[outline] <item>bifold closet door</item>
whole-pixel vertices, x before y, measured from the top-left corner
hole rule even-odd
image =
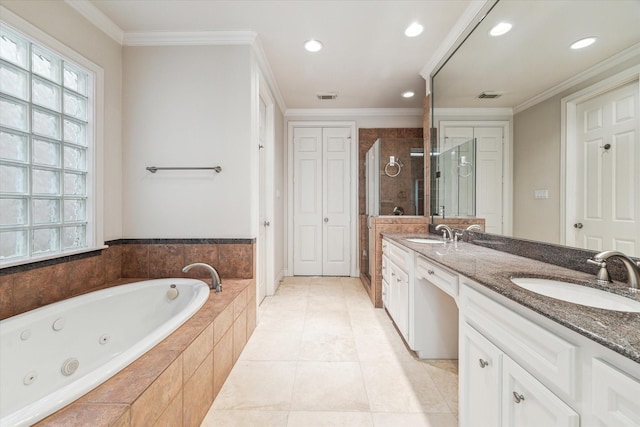
[[[294,128],[293,142],[294,169],[293,173],[294,195],[294,237],[294,275],[328,275],[345,276],[349,275],[350,255],[350,215],[349,211],[350,199],[350,130],[346,128]]]

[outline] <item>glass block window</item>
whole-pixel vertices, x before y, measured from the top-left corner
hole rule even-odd
[[[92,112],[94,108],[91,93],[94,75],[45,46],[40,45],[0,22],[0,264],[5,264],[38,259],[93,246],[90,230],[93,225],[90,216],[93,201],[90,188],[92,178]]]

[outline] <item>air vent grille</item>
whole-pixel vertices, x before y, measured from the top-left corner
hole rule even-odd
[[[498,98],[502,96],[502,93],[498,92],[484,92],[477,96],[478,99],[493,99]]]
[[[334,92],[328,92],[326,93],[317,93],[317,98],[320,100],[332,100],[337,98],[338,97],[338,93]]]

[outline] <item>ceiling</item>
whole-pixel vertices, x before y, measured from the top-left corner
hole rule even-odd
[[[610,63],[613,56],[623,51],[637,56],[640,49],[640,0],[595,1],[591,0],[500,0],[435,77],[432,89],[436,108],[513,108],[517,111],[528,106],[545,92],[552,92],[552,88],[563,87],[563,83],[572,81],[576,84],[579,75],[606,61]],[[499,22],[510,22],[514,27],[506,34],[499,37],[489,36],[489,30]],[[580,50],[572,50],[568,47],[574,42],[588,36],[598,37],[595,44]],[[485,91],[498,92],[501,96],[495,99],[477,99],[478,95]]]
[[[126,34],[144,32],[188,32],[251,31],[257,33],[286,109],[348,108],[422,108],[425,82],[419,73],[435,54],[449,32],[470,4],[471,0],[426,0],[414,1],[392,0],[290,0],[282,1],[260,0],[241,0],[229,1],[207,0],[90,0],[91,5],[117,25]],[[404,35],[404,31],[413,21],[424,25],[424,31],[419,37],[409,38]],[[320,40],[325,47],[319,52],[311,53],[304,50],[303,43],[310,39]],[[338,99],[319,101],[315,95],[319,92],[338,92]],[[410,90],[416,94],[413,98],[405,99],[400,94]]]

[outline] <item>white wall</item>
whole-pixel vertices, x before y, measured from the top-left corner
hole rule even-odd
[[[640,57],[637,56],[595,76],[519,113],[514,116],[514,223],[513,236],[553,243],[562,243],[564,238],[560,234],[560,219],[561,193],[560,185],[561,161],[561,99],[569,95],[640,63]],[[534,189],[549,189],[549,199],[534,199],[533,195]]]
[[[104,70],[104,142],[102,163],[104,174],[103,214],[104,220],[104,239],[109,240],[122,238],[122,86],[122,47],[86,20],[73,9],[62,1],[38,0],[25,0],[10,1],[2,0],[0,4],[99,66]]]
[[[168,47],[125,47],[124,54],[123,138],[124,142],[124,238],[243,238],[254,237],[252,230],[252,187],[254,175],[250,147],[252,143],[252,68],[250,46],[174,46]],[[153,166],[222,166],[221,174],[210,171],[160,171],[153,175],[144,169]]]

